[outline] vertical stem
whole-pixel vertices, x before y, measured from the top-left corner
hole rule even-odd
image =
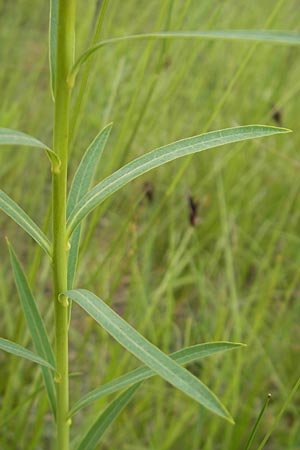
[[[56,367],[58,375],[56,382],[57,406],[56,422],[57,426],[57,450],[69,450],[69,423],[67,419],[69,407],[68,353],[68,316],[67,299],[58,295],[67,289],[67,271],[68,251],[66,239],[66,209],[69,132],[69,120],[70,88],[67,83],[67,77],[73,62],[74,42],[75,0],[59,0],[58,5],[57,56],[56,61],[55,88],[54,133],[54,149],[61,161],[61,169],[54,168],[52,180],[53,204],[53,265],[55,320],[55,341]]]

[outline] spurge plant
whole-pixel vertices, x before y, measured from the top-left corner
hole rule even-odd
[[[79,430],[77,450],[93,450],[105,431],[133,397],[143,381],[155,375],[159,376],[207,409],[232,423],[232,416],[212,391],[189,371],[185,369],[183,365],[216,353],[240,347],[239,343],[222,342],[204,343],[180,350],[170,355],[164,353],[150,342],[122,318],[100,298],[88,290],[75,288],[75,278],[82,223],[90,213],[111,195],[136,178],[157,167],[177,158],[227,144],[284,133],[286,129],[257,125],[244,126],[209,132],[184,139],[154,150],[132,161],[90,188],[96,168],[113,125],[107,125],[96,137],[87,149],[73,178],[69,192],[67,192],[67,178],[70,135],[70,99],[78,71],[92,55],[104,46],[124,41],[147,39],[239,39],[258,40],[291,44],[299,44],[299,35],[294,33],[258,31],[162,32],[108,39],[97,43],[90,48],[74,62],[75,46],[74,32],[75,28],[75,0],[52,0],[50,20],[50,62],[51,86],[54,102],[53,143],[52,148],[25,133],[4,128],[0,129],[0,144],[30,147],[45,151],[49,159],[52,172],[52,235],[51,240],[19,205],[4,192],[0,191],[0,208],[36,241],[48,257],[53,273],[53,298],[55,339],[53,345],[49,338],[29,284],[11,243],[8,245],[15,282],[30,334],[35,347],[36,353],[4,338],[0,338],[0,349],[37,363],[41,368],[45,387],[57,429],[56,444],[58,450],[69,450],[69,438],[73,415],[88,405],[104,396],[122,391],[100,414],[88,430]],[[78,305],[126,349],[142,362],[143,366],[93,390],[69,405],[68,333],[70,321],[72,301]],[[102,2],[102,17],[108,4],[107,0]]]

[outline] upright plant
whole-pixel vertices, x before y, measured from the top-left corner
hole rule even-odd
[[[4,338],[0,338],[0,348],[15,355],[31,360],[41,366],[45,386],[57,431],[56,444],[58,450],[69,450],[69,439],[72,416],[91,403],[107,395],[123,390],[100,414],[88,430],[79,432],[77,450],[94,449],[103,434],[132,398],[142,382],[154,375],[158,375],[209,410],[232,423],[232,416],[213,392],[181,365],[215,353],[240,347],[240,343],[220,342],[199,344],[167,355],[152,344],[96,295],[88,291],[74,287],[82,222],[92,211],[111,195],[134,179],[150,170],[177,158],[226,144],[288,132],[286,129],[257,125],[244,126],[215,131],[184,139],[154,150],[132,161],[101,181],[90,189],[96,165],[101,156],[112,127],[108,125],[98,134],[86,151],[74,176],[69,193],[67,191],[67,177],[70,134],[70,99],[78,71],[88,58],[103,46],[128,40],[153,39],[241,39],[292,44],[300,44],[300,37],[297,33],[261,31],[158,32],[104,40],[92,46],[74,62],[75,46],[75,12],[76,0],[52,0],[50,19],[50,61],[51,87],[54,101],[53,144],[52,148],[23,132],[0,128],[0,145],[28,146],[46,151],[50,161],[52,173],[52,234],[51,241],[21,207],[4,192],[0,190],[0,208],[31,236],[47,255],[53,271],[53,296],[55,340],[53,345],[49,339],[44,324],[25,274],[12,246],[8,243],[9,252],[16,285],[27,324],[35,347],[36,353]],[[142,362],[143,366],[91,391],[69,406],[68,332],[71,312],[71,299],[83,309],[118,342]],[[103,15],[108,4],[107,0],[102,3]]]

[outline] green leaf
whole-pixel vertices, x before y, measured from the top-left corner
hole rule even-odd
[[[70,84],[73,84],[77,73],[81,65],[85,63],[87,59],[104,46],[129,41],[133,41],[165,39],[180,39],[184,40],[189,39],[226,40],[255,41],[263,43],[293,45],[300,45],[300,33],[280,30],[211,30],[209,31],[163,31],[157,32],[123,36],[109,39],[103,40],[94,45],[87,50],[78,58],[73,67],[69,76]]]
[[[92,182],[96,169],[99,160],[102,155],[103,151],[111,130],[113,124],[109,124],[97,135],[86,151],[74,176],[68,197],[67,210],[67,216],[69,216],[71,211],[72,211],[78,202],[87,192]],[[80,227],[78,227],[70,239],[70,249],[68,263],[68,288],[72,287],[75,275],[77,262],[80,237]]]
[[[43,366],[55,371],[55,368],[44,359],[27,349],[9,340],[2,338],[0,338],[0,349],[4,350],[6,352],[14,355],[20,357],[24,358]]]
[[[120,414],[132,398],[135,393],[139,387],[141,383],[137,383],[127,390],[110,403],[108,407],[103,411],[95,421],[82,440],[77,449],[78,450],[93,450],[107,429],[115,420]]]
[[[125,388],[135,383],[143,381],[155,375],[155,372],[147,367],[142,366],[101,386],[98,388],[91,391],[82,397],[73,407],[70,411],[70,416],[74,415],[78,411],[103,397]],[[169,355],[171,359],[182,365],[187,364],[217,353],[242,347],[245,344],[226,342],[215,342],[211,343],[207,343],[195,345],[175,352]]]
[[[5,193],[0,189],[0,209],[2,210],[18,224],[25,232],[31,236],[50,257],[52,252],[51,247],[51,243],[42,231],[34,221],[26,214],[24,210]]]
[[[82,219],[86,216],[104,200],[118,190],[133,180],[149,171],[175,159],[216,147],[231,143],[283,133],[291,131],[281,128],[257,125],[248,126],[238,127],[215,131],[184,139],[178,141],[152,151],[134,160],[109,176],[97,185],[79,201],[69,217],[67,231],[69,237]]]
[[[152,370],[168,382],[205,407],[211,411],[233,423],[233,420],[225,407],[220,401],[203,383],[148,341],[131,326],[110,308],[99,298],[88,290],[75,290],[67,291],[63,294],[71,298],[83,308],[98,323],[113,337],[124,347]]]
[[[60,160],[56,153],[43,143],[35,138],[20,131],[3,128],[0,128],[0,145],[13,145],[33,147],[42,149],[46,151],[54,170],[59,170],[60,166]]]
[[[50,9],[49,32],[49,55],[50,77],[50,82],[52,97],[54,101],[55,98],[55,83],[56,63],[56,59],[57,37],[58,15],[58,0],[50,0]]]
[[[271,398],[271,394],[268,394],[268,395],[258,416],[252,429],[248,440],[245,447],[245,450],[249,450],[254,439],[258,428],[261,421],[266,410],[268,405]]]
[[[268,426],[268,430],[257,448],[257,450],[261,450],[265,449],[265,447],[269,439],[276,428],[282,417],[282,416],[289,406],[298,390],[300,387],[300,376],[289,393],[275,418],[273,419],[272,424]]]
[[[73,286],[75,276],[77,267],[78,256],[81,231],[81,225],[79,225],[74,231],[70,239],[70,249],[68,257],[68,266],[67,285],[70,290]]]
[[[46,360],[51,366],[55,367],[54,357],[42,319],[37,308],[35,300],[31,292],[28,282],[20,264],[10,243],[8,243],[9,252],[16,285],[25,317],[34,345],[39,356]],[[51,371],[42,366],[42,370],[45,384],[49,399],[54,415],[56,414],[56,407],[55,392],[53,380],[53,375]]]
[[[69,216],[71,212],[78,202],[88,190],[93,179],[98,162],[101,157],[112,128],[112,122],[102,129],[87,149],[78,167],[73,179],[68,197],[67,212],[67,216]]]

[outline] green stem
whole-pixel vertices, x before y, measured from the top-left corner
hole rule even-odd
[[[69,133],[70,88],[67,82],[67,77],[73,62],[74,42],[75,0],[59,0],[58,13],[57,52],[55,84],[54,137],[54,149],[61,161],[61,169],[53,171],[52,185],[53,199],[53,266],[54,288],[55,322],[55,342],[56,368],[59,375],[56,380],[57,410],[56,422],[57,426],[57,449],[62,450],[69,450],[69,423],[67,418],[69,407],[68,340],[68,316],[67,299],[58,295],[67,289],[67,273],[68,251],[66,239],[66,214],[67,180]]]

